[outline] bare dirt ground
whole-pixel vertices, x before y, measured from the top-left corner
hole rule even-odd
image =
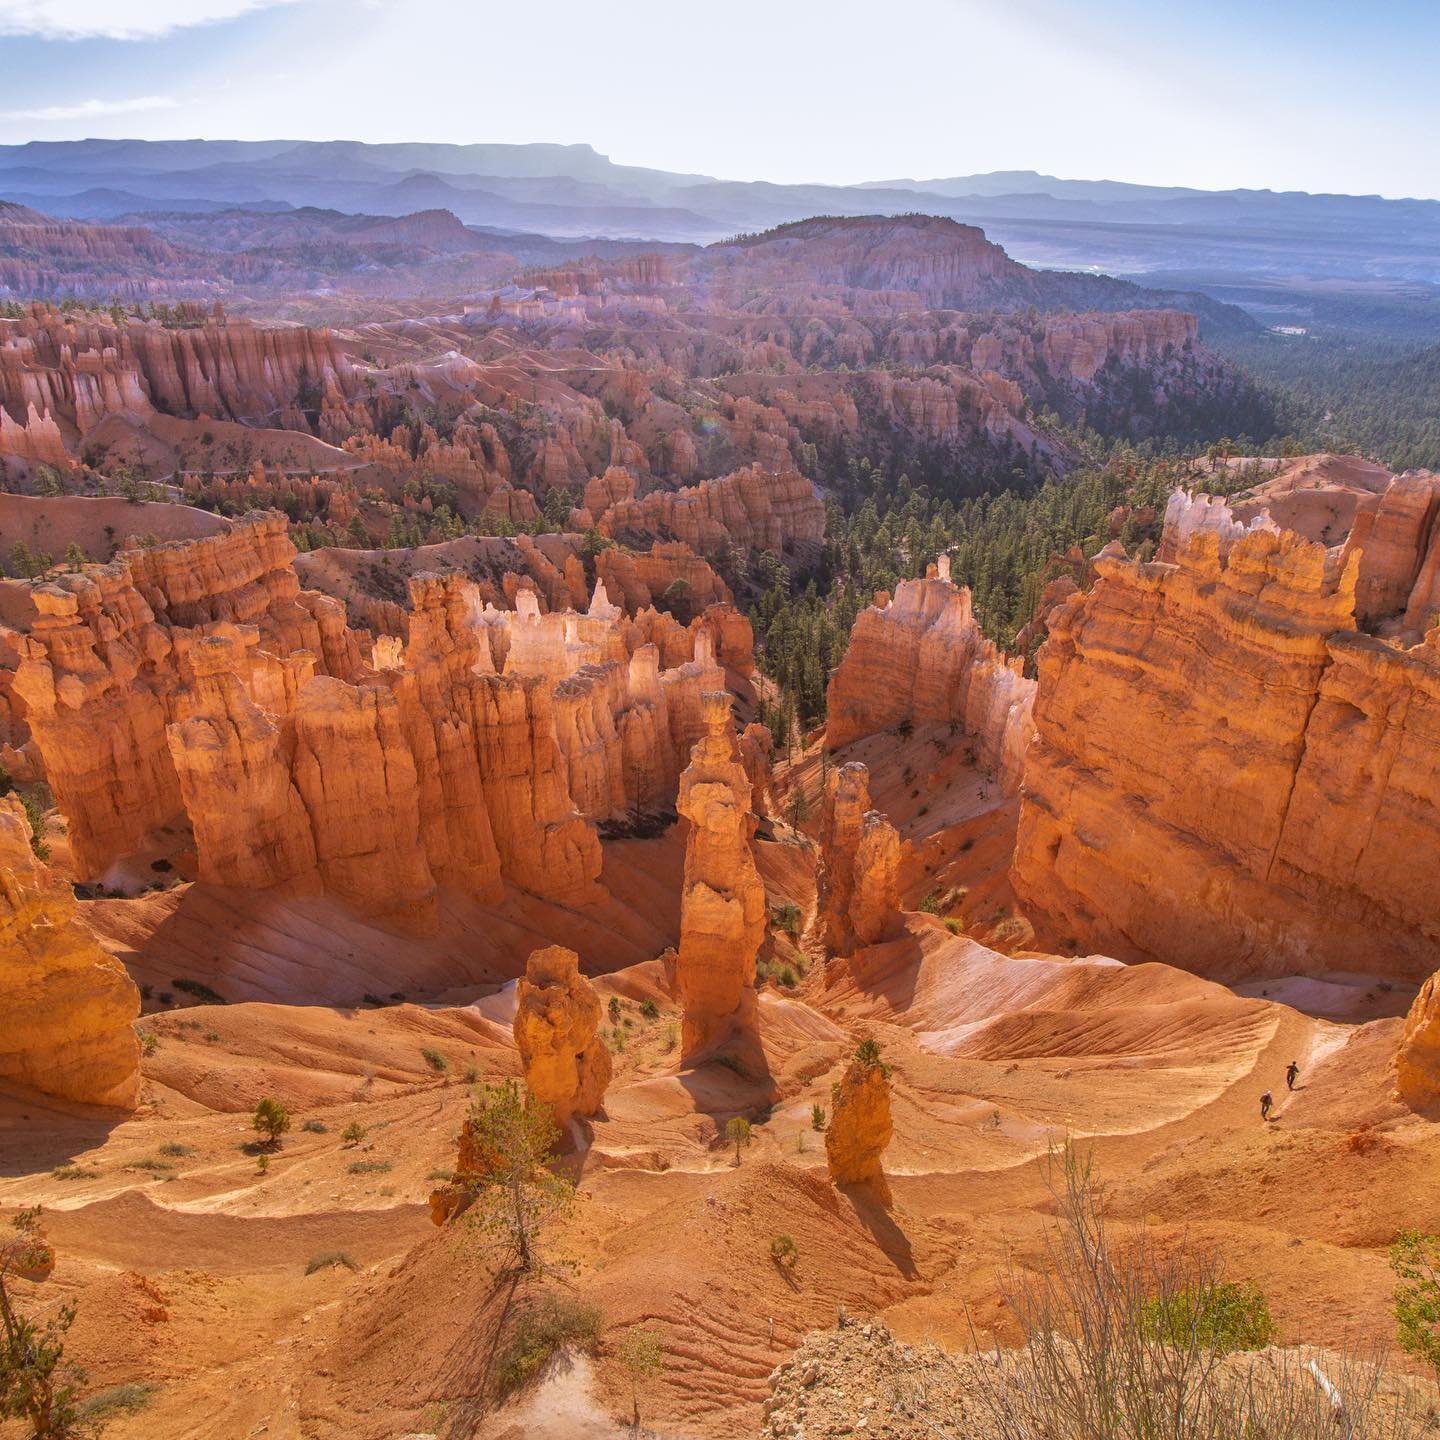
[[[260,907],[190,885],[80,908],[148,987],[144,1101],[134,1116],[86,1110],[17,1091],[0,1092],[0,1208],[41,1203],[59,1262],[45,1283],[17,1282],[21,1303],[43,1312],[79,1300],[69,1351],[88,1371],[87,1394],[149,1386],[105,1430],[118,1440],[559,1437],[621,1434],[632,1402],[613,1344],[631,1324],[649,1322],[663,1338],[665,1368],[639,1390],[647,1428],[672,1439],[759,1433],[770,1376],[810,1331],[833,1328],[837,1313],[881,1317],[899,1344],[965,1348],[970,1325],[1008,1337],[995,1277],[1008,1258],[1032,1256],[1052,1210],[1045,1158],[1067,1136],[1092,1145],[1116,1215],[1219,1250],[1228,1271],[1263,1287],[1287,1344],[1391,1340],[1386,1247],[1400,1228],[1440,1229],[1440,1130],[1392,1100],[1391,1063],[1407,995],[1346,977],[1268,983],[1269,994],[1242,994],[1165,966],[995,953],[959,922],[1009,906],[1001,862],[1014,812],[988,781],[918,733],[904,744],[867,741],[876,798],[906,837],[905,902],[913,907],[899,938],[847,958],[806,960],[782,939],[798,983],[761,991],[759,1057],[739,1072],[717,1062],[681,1071],[660,954],[677,936],[681,836],[607,846],[608,906],[587,915],[517,899],[484,918],[451,901],[440,938],[415,943],[298,904]],[[599,1306],[605,1327],[598,1351],[557,1364],[534,1389],[496,1408],[487,1402],[497,1345],[535,1290],[496,1279],[468,1226],[432,1227],[425,1199],[452,1164],[471,1079],[516,1073],[512,980],[541,939],[572,944],[623,1018],[607,1104],[566,1162],[580,1196],[554,1247],[569,1268],[544,1286]],[[885,1156],[894,1206],[830,1186],[812,1117],[860,1039],[871,1035],[893,1069],[894,1138]],[[813,851],[779,823],[758,848],[772,903],[814,908]],[[282,1100],[295,1123],[262,1171],[248,1114],[262,1094]],[[756,1126],[738,1167],[721,1136],[736,1113]],[[231,1003],[195,1004],[173,981],[201,977]],[[796,1241],[793,1272],[772,1263],[769,1242],[782,1233]],[[1280,1100],[1275,1120],[1261,1122],[1257,1098],[1267,1088]],[[812,753],[782,783],[819,772]],[[1284,1067],[1299,1062],[1299,1088],[1286,1092]]]

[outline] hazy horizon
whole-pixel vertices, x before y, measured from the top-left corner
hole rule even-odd
[[[1257,7],[1217,0],[1170,15],[1133,0],[1097,0],[1083,18],[1057,0],[899,0],[877,28],[873,10],[849,0],[830,7],[820,25],[810,5],[731,0],[723,25],[676,13],[654,0],[631,0],[623,23],[600,30],[578,0],[559,0],[530,28],[453,0],[192,0],[0,0],[0,53],[10,82],[0,115],[0,143],[85,139],[207,139],[589,145],[617,163],[736,180],[833,184],[1016,171],[1208,190],[1249,189],[1440,199],[1432,137],[1440,131],[1440,101],[1429,78],[1440,55],[1440,11],[1413,0],[1360,16],[1333,0]]]

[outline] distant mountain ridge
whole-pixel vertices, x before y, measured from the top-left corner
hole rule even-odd
[[[181,141],[87,140],[0,146],[0,197],[49,213],[81,219],[239,208],[315,207],[372,215],[400,215],[428,209],[449,209],[466,225],[576,238],[704,243],[817,215],[930,213],[978,225],[1024,263],[1140,275],[1155,269],[1440,281],[1440,201],[1248,190],[1210,191],[1107,180],[1073,180],[1024,171],[830,185],[741,181],[617,164],[588,145],[185,140]]]

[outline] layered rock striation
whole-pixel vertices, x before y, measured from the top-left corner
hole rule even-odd
[[[1135,563],[1113,549],[1098,557],[1093,590],[1065,602],[1040,653],[1035,743],[1027,754],[1013,882],[1029,914],[1042,920],[1053,940],[1132,959],[1153,958],[1230,978],[1335,969],[1421,979],[1433,970],[1440,939],[1440,895],[1432,881],[1440,846],[1440,630],[1409,649],[1357,632],[1354,617],[1361,555],[1351,551],[1340,571],[1324,546],[1266,529],[1230,537],[1202,527],[1180,549],[1175,563]]]
[[[984,637],[974,619],[969,589],[951,584],[948,557],[943,555],[924,580],[900,581],[893,598],[883,594],[857,617],[847,650],[829,685],[826,747],[833,750],[859,738],[910,723],[948,722],[974,740],[979,761],[1000,776],[1007,792],[1018,787],[1024,753],[1033,732],[1031,715],[1036,683],[1024,678],[1021,658],[1004,656]]]

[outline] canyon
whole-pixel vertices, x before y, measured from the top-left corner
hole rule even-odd
[[[1200,319],[1125,287],[1025,268],[973,227],[924,216],[813,219],[706,247],[507,252],[438,216],[179,220],[154,232],[15,215],[1,274],[28,296],[0,321],[0,1007],[0,1205],[43,1206],[53,1269],[13,1283],[36,1315],[78,1302],[66,1351],[91,1371],[86,1396],[149,1387],[108,1423],[117,1438],[267,1432],[311,1439],[619,1434],[637,1409],[669,1440],[781,1432],[834,1344],[1015,1342],[1001,1272],[1044,1263],[1055,1147],[1071,1137],[1095,1160],[1119,1226],[1148,1225],[1163,1246],[1203,1242],[1265,1289],[1286,1347],[1389,1338],[1387,1245],[1402,1228],[1435,1229],[1440,941],[1440,478],[1342,455],[1150,461],[1147,442],[1183,445],[1209,415],[1251,416],[1249,383],[1207,350]],[[470,1110],[476,1086],[514,1085],[555,1123],[553,1268],[497,1272],[475,1206],[497,1163]],[[996,627],[993,574],[1015,555],[969,553],[967,497],[1000,507],[1089,475],[1085,449],[1104,441],[1138,476],[1032,574],[1019,625]],[[533,1317],[593,1313],[592,1337],[512,1386],[502,1378]],[[324,242],[383,272],[328,295],[292,293],[299,246]],[[809,624],[814,710],[806,712],[780,659]],[[116,303],[51,304],[64,262]],[[657,1368],[625,1367],[636,1328],[658,1337]],[[271,1140],[251,1120],[265,1099],[294,1120]],[[262,281],[247,242],[275,248]]]

